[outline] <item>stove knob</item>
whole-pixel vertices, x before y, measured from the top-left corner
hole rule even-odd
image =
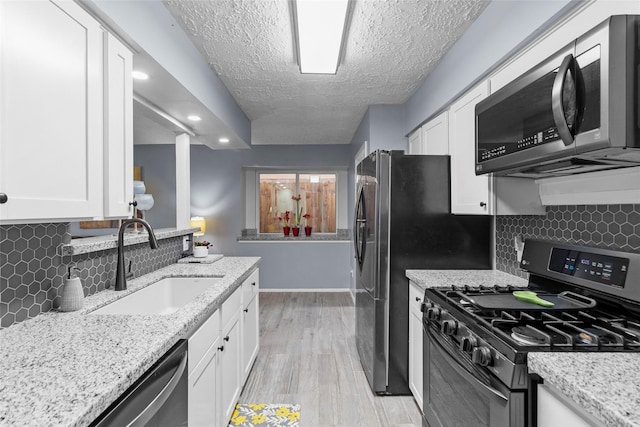
[[[426,314],[428,319],[431,320],[440,320],[441,314],[441,309],[437,307],[431,307],[433,308],[428,308]]]
[[[454,335],[456,334],[458,325],[457,326],[457,321],[453,320],[446,320],[442,322],[441,327],[441,331],[446,335]]]
[[[461,350],[468,353],[472,353],[473,351],[478,345],[477,339],[474,336],[470,335],[469,336],[463,337],[461,341],[460,346]]]
[[[492,359],[491,351],[486,347],[477,347],[473,349],[472,356],[472,361],[477,364],[483,366],[488,366],[492,365],[493,360]]]
[[[428,309],[433,307],[433,305],[431,302],[427,301],[428,302],[424,302],[421,306],[421,311],[424,313],[426,313]]]

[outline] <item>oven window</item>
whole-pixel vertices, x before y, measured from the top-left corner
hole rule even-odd
[[[446,361],[441,353],[432,347],[429,352],[429,370],[428,399],[429,409],[439,420],[443,427],[452,426],[490,426],[490,399],[480,393]]]

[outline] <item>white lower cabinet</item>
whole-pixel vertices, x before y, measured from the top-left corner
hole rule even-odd
[[[570,399],[559,392],[555,387],[540,383],[537,387],[537,427],[555,427],[560,426],[583,427],[603,427],[604,424],[595,419],[589,414]]]
[[[215,420],[218,413],[217,405],[219,393],[218,388],[218,376],[220,332],[220,311],[218,310],[207,319],[189,339],[189,357],[188,361],[189,371],[188,382],[189,392],[188,399],[189,427],[201,427],[215,425],[212,420]]]
[[[419,286],[410,281],[409,284],[409,347],[409,387],[421,411],[423,410],[423,339],[422,316],[421,307],[424,293]]]
[[[221,344],[222,349],[220,353],[220,399],[221,404],[220,411],[222,417],[220,425],[226,425],[232,414],[241,391],[241,359],[240,314],[241,288],[238,288],[228,300],[224,302],[221,309],[223,318],[228,318],[224,324],[221,335],[222,339]]]
[[[258,333],[259,329],[258,314],[258,270],[255,270],[250,277],[223,302],[219,310],[213,313],[189,338],[189,392],[188,399],[190,427],[214,427],[227,426],[259,349]],[[245,304],[245,296],[251,299]]]

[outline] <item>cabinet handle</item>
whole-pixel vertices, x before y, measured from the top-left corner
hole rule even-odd
[[[137,207],[138,202],[134,200],[134,201],[129,202],[129,206]]]
[[[224,337],[223,340],[226,342],[228,342],[230,337],[228,335]]]
[[[415,297],[416,302],[421,302],[421,299],[419,297]]]
[[[486,202],[480,202],[480,207],[484,207],[483,208],[487,206]]]
[[[246,313],[249,313],[247,312],[249,311],[247,307],[246,309],[242,310]]]
[[[252,282],[251,286],[252,284],[252,286],[256,286],[256,282]]]
[[[0,204],[3,204],[7,202],[8,200],[8,198],[6,194],[4,193],[0,193]]]
[[[218,351],[224,351],[224,346],[219,346],[218,349]]]

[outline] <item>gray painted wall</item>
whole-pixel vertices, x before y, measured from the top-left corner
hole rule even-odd
[[[167,228],[176,226],[176,166],[175,145],[134,145],[134,164],[141,166],[142,179],[145,183],[146,193],[153,195],[154,199],[154,207],[144,213],[144,218],[155,228]]]
[[[249,145],[251,141],[251,126],[250,121],[204,58],[193,44],[180,25],[159,0],[135,1],[87,0],[90,6],[125,33],[179,81],[187,89]]]
[[[403,105],[373,105],[369,107],[369,123],[370,129],[369,133],[370,141],[369,152],[379,149],[388,150],[407,150],[408,144],[403,132]]]
[[[323,242],[303,243],[238,243],[237,239],[243,229],[244,205],[243,196],[244,188],[242,166],[327,167],[348,166],[352,158],[350,145],[330,145],[326,146],[254,146],[249,150],[212,150],[204,146],[191,146],[191,214],[203,216],[207,222],[207,233],[203,238],[213,243],[212,253],[221,253],[231,256],[262,256],[261,273],[261,287],[266,289],[317,288],[350,288],[350,242],[328,243]],[[154,184],[154,200],[175,198],[175,156],[172,146],[149,145],[136,147],[135,158],[136,164],[142,165],[145,180],[150,182],[157,177],[161,179]],[[155,217],[151,216],[154,207],[147,216],[155,227]],[[171,212],[175,219],[175,206]],[[163,175],[171,175],[171,179]]]
[[[550,26],[559,18],[583,2],[576,0],[554,0],[550,1],[528,0],[519,1],[492,1],[478,18],[442,59],[438,65],[428,76],[404,105],[405,121],[403,134],[407,134],[470,87],[480,78]]]

